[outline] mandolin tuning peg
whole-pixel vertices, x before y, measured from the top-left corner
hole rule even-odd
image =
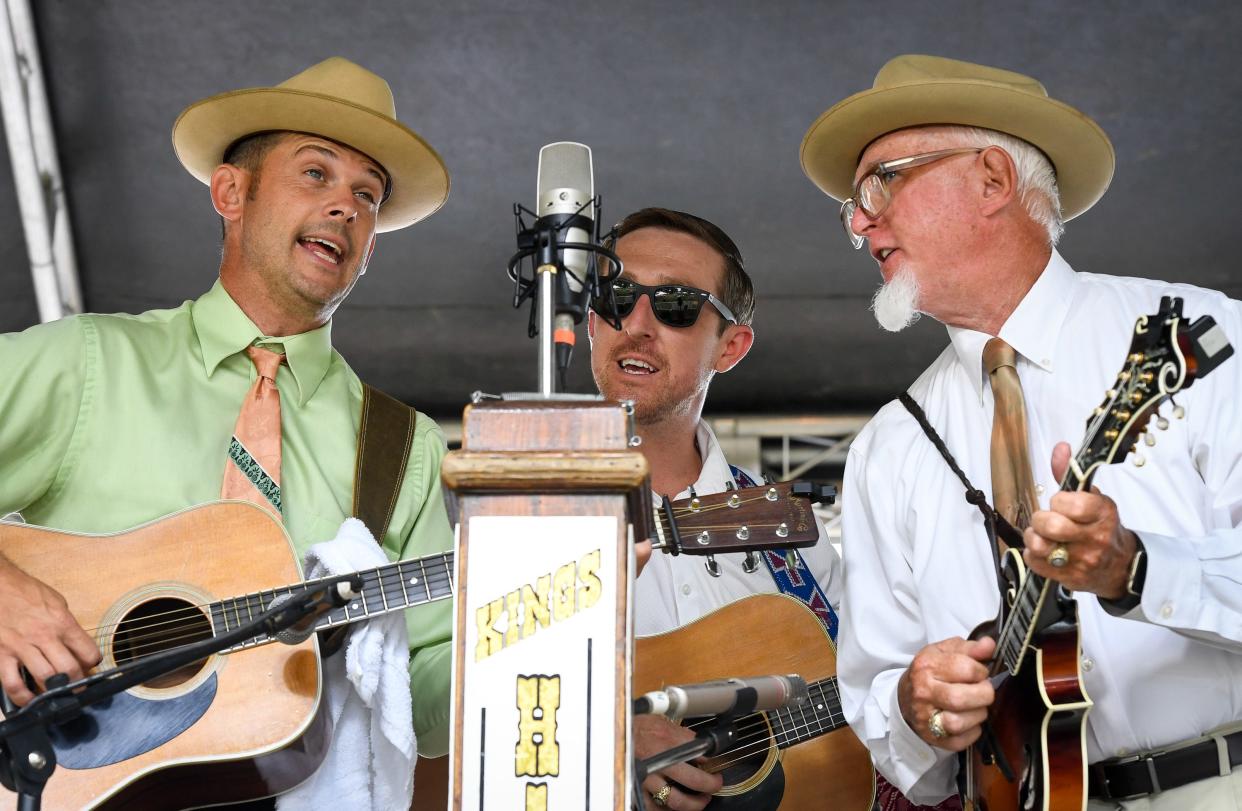
[[[1156,443],[1156,439],[1154,435],[1148,432],[1143,435],[1144,443],[1149,447],[1153,447]]]
[[[1159,416],[1156,421],[1157,428],[1160,430],[1167,430],[1169,426],[1168,420],[1164,416]]]
[[[1137,467],[1142,467],[1145,465],[1146,461],[1144,457],[1136,454],[1133,459],[1133,464]]]
[[[1182,406],[1178,405],[1173,409],[1173,416],[1177,419],[1183,419],[1185,415],[1185,410]]]
[[[743,570],[747,573],[754,573],[758,567],[758,559],[755,553],[752,551],[746,553],[746,555],[742,565]]]
[[[721,571],[719,565],[715,559],[714,555],[708,555],[704,562],[707,572],[713,577],[717,578],[721,576]]]

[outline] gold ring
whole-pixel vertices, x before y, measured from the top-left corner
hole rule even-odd
[[[1059,542],[1047,556],[1047,562],[1052,566],[1056,568],[1062,568],[1069,562],[1069,553],[1067,547]]]
[[[667,801],[672,791],[672,786],[668,782],[664,786],[652,795],[653,802],[660,807],[667,807]]]
[[[947,737],[947,732],[942,723],[941,716],[943,711],[939,710],[935,710],[930,716],[928,724],[931,734],[937,739],[942,739]]]

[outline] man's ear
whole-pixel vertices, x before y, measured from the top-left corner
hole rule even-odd
[[[713,367],[716,372],[723,373],[731,369],[745,357],[753,344],[754,338],[754,332],[750,326],[731,324],[719,338],[717,360]]]
[[[1005,150],[995,146],[985,149],[980,155],[983,172],[983,186],[981,202],[981,213],[985,216],[989,216],[1004,208],[1016,199],[1017,171],[1013,159]]]
[[[587,317],[587,328],[588,340],[592,342],[595,336],[595,323],[596,313],[592,310],[588,308]]]
[[[209,184],[210,193],[214,209],[225,220],[235,222],[240,219],[250,180],[250,172],[238,166],[230,164],[221,164],[212,173]]]

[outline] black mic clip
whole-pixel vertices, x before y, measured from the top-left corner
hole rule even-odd
[[[611,249],[604,247],[604,243],[612,241],[613,233],[601,234],[601,196],[593,197],[572,213],[558,213],[539,216],[519,203],[513,205],[518,250],[510,258],[507,268],[508,277],[514,284],[513,308],[518,309],[527,299],[532,302],[528,327],[528,337],[535,338],[538,334],[535,298],[538,288],[538,275],[542,268],[553,268],[557,275],[555,311],[571,316],[575,324],[581,323],[587,308],[593,300],[604,302],[602,316],[617,330],[621,329],[620,318],[616,316],[611,284],[622,271],[622,262]],[[565,267],[563,255],[564,250],[579,250],[590,254],[584,279]],[[591,234],[590,242],[564,242],[565,235],[574,227]],[[600,257],[608,259],[609,272],[600,273]],[[581,289],[575,294],[567,278],[571,274]],[[589,206],[594,216],[584,214]]]

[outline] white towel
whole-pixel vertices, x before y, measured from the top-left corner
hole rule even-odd
[[[278,811],[295,811],[332,808],[366,811],[405,811],[410,805],[413,788],[413,771],[417,748],[413,727],[408,669],[408,636],[403,612],[397,611],[353,626],[344,651],[324,660],[324,699],[334,725],[332,740],[324,761],[309,779],[277,800]],[[364,524],[356,518],[347,518],[334,540],[314,545],[306,556],[307,579],[344,574],[389,564],[388,559]]]

